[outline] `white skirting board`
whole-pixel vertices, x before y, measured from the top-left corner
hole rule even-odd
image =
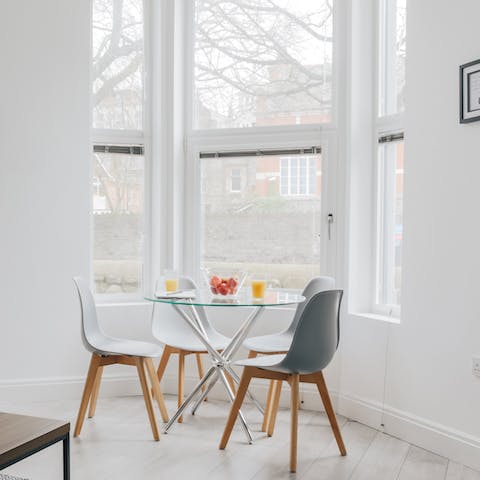
[[[471,435],[391,407],[387,405],[383,406],[377,402],[344,393],[340,393],[330,390],[335,409],[339,414],[394,436],[425,449],[446,457],[480,471],[480,439]],[[0,382],[0,410],[3,405],[25,400],[36,401],[56,401],[64,399],[80,399],[85,377],[58,378],[30,379],[20,381]],[[135,375],[109,375],[105,373],[101,384],[100,397],[135,395],[141,395],[138,379]],[[318,393],[312,385],[303,385],[301,392],[302,409],[324,411]],[[263,405],[268,387],[268,381],[253,380],[251,386],[251,391]],[[167,374],[162,381],[162,392],[175,395],[177,390],[177,376]],[[221,384],[218,383],[209,395],[213,399],[226,400],[226,394]],[[286,408],[289,404],[289,389],[285,384],[279,405]],[[189,392],[199,379],[195,377],[185,377],[185,391]]]

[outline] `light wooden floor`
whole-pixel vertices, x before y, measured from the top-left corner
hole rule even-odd
[[[207,480],[259,480],[263,479],[342,480],[480,480],[480,473],[345,418],[339,418],[348,452],[346,457],[340,457],[325,415],[301,410],[299,417],[298,473],[294,475],[288,473],[289,412],[280,410],[275,435],[270,439],[260,432],[261,420],[260,414],[250,406],[245,406],[244,411],[254,431],[255,443],[247,446],[243,432],[237,426],[225,451],[218,451],[218,445],[228,411],[228,404],[213,401],[205,403],[195,416],[187,415],[183,424],[174,426],[168,435],[162,435],[160,442],[153,442],[142,397],[123,397],[106,399],[100,398],[95,419],[86,420],[81,438],[72,439],[71,448],[72,480],[156,480],[161,478]],[[61,447],[54,446],[3,471],[36,480],[61,480]],[[29,402],[12,404],[0,403],[0,410],[70,420],[73,425],[78,401],[64,401],[59,403]],[[166,396],[169,413],[175,410],[175,398]]]

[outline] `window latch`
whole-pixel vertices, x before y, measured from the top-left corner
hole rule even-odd
[[[334,217],[332,213],[330,213],[327,215],[328,235],[328,239],[331,240],[331,227],[334,222]]]

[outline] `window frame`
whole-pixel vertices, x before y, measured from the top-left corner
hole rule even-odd
[[[338,95],[339,89],[339,69],[340,51],[343,46],[341,40],[345,27],[345,19],[339,17],[344,14],[344,0],[334,0],[333,8],[332,57],[332,99],[331,118],[329,122],[272,126],[264,126],[229,128],[216,128],[208,129],[194,128],[194,119],[193,108],[185,108],[186,137],[190,139],[198,136],[202,137],[209,136],[213,137],[235,135],[239,130],[244,131],[245,135],[266,134],[282,130],[290,131],[292,128],[307,132],[319,127],[323,127],[328,129],[337,128],[339,123],[339,99]],[[195,54],[194,48],[195,44],[195,0],[191,0],[186,3],[185,60],[185,71],[187,80],[185,84],[186,105],[193,106],[194,102],[195,76],[194,78]]]
[[[95,287],[93,261],[94,263],[94,239],[93,202],[91,198],[90,259],[91,284],[96,301],[101,304],[114,304],[139,303],[143,301],[144,292],[150,290],[152,283],[151,274],[152,268],[151,264],[152,252],[152,170],[151,139],[150,135],[151,127],[152,106],[146,99],[151,98],[152,86],[151,76],[152,72],[152,39],[151,0],[142,0],[144,21],[143,25],[144,45],[144,51],[143,80],[144,84],[143,93],[143,113],[142,130],[114,129],[94,128],[93,123],[93,62],[92,49],[90,49],[90,126],[91,131],[90,142],[92,155],[94,146],[98,144],[105,145],[142,145],[144,150],[144,188],[143,195],[144,199],[143,232],[144,241],[143,248],[143,262],[141,286],[137,292],[127,293],[96,293]],[[90,188],[92,187],[93,173],[93,166],[90,162]],[[90,39],[93,34],[93,17],[91,13],[90,30]],[[91,12],[93,11],[93,0],[91,0]],[[91,156],[88,161],[92,162]]]
[[[194,44],[195,40],[194,23],[194,1],[188,1],[185,7],[185,48],[184,69],[186,81],[184,86],[186,99],[184,111],[185,124],[185,162],[184,169],[189,172],[185,179],[184,213],[187,220],[183,222],[184,235],[183,241],[184,268],[194,279],[201,280],[200,269],[202,245],[196,240],[201,232],[201,204],[200,153],[206,151],[236,151],[262,149],[291,148],[303,148],[320,144],[322,151],[322,192],[321,223],[323,230],[320,234],[322,274],[330,275],[338,278],[340,274],[340,266],[337,254],[340,241],[339,236],[344,233],[341,223],[337,222],[337,199],[342,190],[337,183],[337,172],[339,155],[341,150],[338,140],[339,133],[344,127],[345,118],[343,114],[346,103],[345,97],[338,94],[346,88],[342,73],[346,72],[347,7],[345,0],[336,0],[334,4],[332,60],[332,100],[331,121],[323,123],[301,124],[231,128],[194,129],[193,109],[185,107],[193,105],[194,91]],[[335,220],[331,228],[331,238],[327,234],[328,213],[333,213]]]
[[[393,318],[401,318],[401,305],[384,304],[377,301],[377,294],[380,271],[384,271],[385,265],[380,265],[380,260],[383,256],[383,246],[386,240],[380,241],[380,231],[383,231],[383,222],[381,218],[383,209],[379,202],[380,198],[384,198],[384,185],[380,183],[380,170],[379,139],[389,135],[405,134],[405,111],[389,114],[385,114],[380,110],[382,94],[381,76],[387,77],[392,74],[385,69],[395,67],[391,58],[383,58],[387,61],[382,64],[381,55],[385,56],[385,52],[392,49],[391,43],[392,37],[396,40],[396,29],[391,32],[388,39],[384,31],[392,21],[396,10],[384,6],[389,3],[396,0],[375,0],[375,36],[374,47],[375,51],[374,58],[375,77],[374,96],[374,106],[373,110],[374,116],[373,141],[373,157],[372,180],[375,193],[373,199],[372,222],[373,253],[372,258],[373,266],[372,271],[370,309],[372,313]],[[389,11],[386,22],[382,22],[381,17],[385,11]],[[387,112],[387,93],[383,98],[385,110]],[[385,39],[386,45],[382,45],[382,39]]]
[[[185,225],[185,267],[192,277],[200,281],[201,277],[200,271],[201,257],[203,245],[199,240],[202,227],[201,192],[201,165],[200,152],[211,151],[214,147],[220,151],[243,151],[258,148],[266,150],[280,148],[303,148],[314,143],[321,145],[322,167],[321,224],[324,230],[320,234],[320,263],[322,267],[322,274],[335,276],[337,247],[336,224],[334,223],[329,240],[327,233],[327,215],[331,212],[336,215],[336,191],[337,166],[336,162],[337,148],[337,135],[335,131],[324,132],[317,129],[299,139],[296,132],[290,132],[287,138],[284,133],[278,133],[267,137],[260,135],[253,140],[247,136],[208,138],[193,138],[187,145],[187,163],[186,168],[189,173],[186,186],[185,211],[185,217],[190,219]]]

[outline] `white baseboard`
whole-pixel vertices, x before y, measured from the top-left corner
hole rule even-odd
[[[27,379],[19,381],[8,381],[0,382],[0,401],[3,403],[10,403],[21,402],[28,400],[36,402],[72,399],[80,399],[85,380],[85,377],[51,377],[53,378]],[[138,378],[134,376],[117,375],[111,376],[105,374],[102,378],[101,391],[101,396],[108,397],[126,395],[136,395],[141,393],[139,385]]]
[[[379,430],[437,454],[461,463],[480,471],[480,438],[444,425],[389,406],[353,395],[343,393],[337,396],[338,413]]]
[[[480,438],[395,408],[367,399],[345,393],[340,393],[330,390],[335,409],[338,413],[351,419],[463,464],[480,471]],[[35,401],[55,401],[65,399],[80,399],[85,377],[56,377],[58,378],[28,379],[20,381],[0,382],[0,402],[4,404],[19,402],[29,399]],[[141,395],[140,388],[136,375],[110,375],[105,374],[103,378],[100,397],[110,397],[126,395]],[[302,409],[324,411],[316,389],[309,385],[303,385],[301,392]],[[254,380],[251,385],[251,392],[263,404],[268,388],[268,382]],[[167,374],[162,381],[162,389],[165,394],[177,395],[177,376]],[[211,399],[227,400],[226,392],[218,382],[209,395]],[[197,377],[190,376],[185,378],[185,392],[190,391],[198,381]],[[289,391],[285,385],[279,405],[286,408],[289,404]]]

